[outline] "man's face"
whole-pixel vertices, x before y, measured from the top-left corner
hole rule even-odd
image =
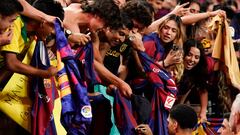
[[[16,12],[15,14],[8,16],[4,16],[0,15],[0,31],[1,33],[4,32],[9,28],[10,28],[10,27],[16,19],[16,18],[18,15]]]
[[[107,29],[105,33],[108,41],[112,47],[113,46],[114,46],[122,44],[125,40],[129,33],[129,30],[126,28],[120,28],[122,29],[115,30]]]
[[[168,131],[169,135],[175,135],[176,133],[176,123],[177,125],[176,121],[169,116],[167,120],[168,122]]]
[[[41,26],[37,29],[37,35],[41,40],[49,42],[54,39],[55,39],[55,31],[52,24],[50,24],[46,22],[43,23],[39,25]]]

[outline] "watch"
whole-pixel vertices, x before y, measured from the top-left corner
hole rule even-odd
[[[67,38],[71,35],[72,35],[72,31],[68,29],[66,29],[65,32],[66,39]]]

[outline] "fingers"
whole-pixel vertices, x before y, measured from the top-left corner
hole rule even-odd
[[[86,45],[91,39],[90,34],[75,33],[73,33],[69,38],[69,40],[73,43],[80,45]]]
[[[121,94],[123,94],[121,95],[127,98],[131,98],[132,93],[132,89],[130,87],[127,83],[123,82],[126,83],[122,85],[122,87],[121,85],[119,89]]]
[[[131,42],[132,47],[137,50],[141,51],[145,51],[145,49],[143,45],[142,39],[142,35],[140,33],[136,32],[137,33],[131,32],[132,33],[128,35],[130,36],[128,37]]]
[[[81,39],[80,43],[83,45],[87,44],[91,39],[90,36],[87,35],[83,35]]]
[[[136,133],[139,135],[152,135],[151,129],[150,129],[149,125],[145,124],[142,124],[138,125],[135,129]]]
[[[166,64],[166,61],[169,65],[181,63],[183,60],[183,58],[182,54],[180,54],[175,51],[171,50],[168,55],[165,62]]]
[[[57,73],[57,68],[52,66],[50,66],[47,71],[48,72],[48,76],[45,78],[49,78],[56,75]]]
[[[131,98],[132,92],[128,90],[127,91],[123,91],[121,92],[122,96],[123,96],[129,99]]]
[[[184,3],[178,6],[182,8],[190,4],[188,3],[190,2],[185,2],[187,3]]]
[[[183,7],[187,6],[189,3],[189,2],[185,3],[184,3],[180,5],[177,5],[174,9],[173,11],[172,9],[172,13],[177,15],[180,14],[182,13],[179,13],[183,10],[184,11],[187,9]]]
[[[1,34],[0,35],[0,46],[10,44],[10,43],[12,39],[13,34],[12,29],[9,29],[9,30]]]

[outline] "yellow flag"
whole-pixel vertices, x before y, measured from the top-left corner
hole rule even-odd
[[[239,90],[240,90],[240,73],[237,59],[232,40],[228,23],[227,23],[226,19],[223,19],[218,16],[215,16],[209,26],[210,30],[215,31],[217,31],[217,33],[215,41],[213,50],[212,57],[215,58],[219,59],[220,61],[224,63],[227,68],[227,76],[231,81],[232,85]]]
[[[31,109],[32,103],[29,97],[28,81],[28,77],[24,75],[16,73],[14,73],[0,94],[0,110],[25,129],[30,132],[31,132]],[[34,39],[30,44],[30,46],[27,53],[22,62],[26,64],[30,64],[33,53],[35,48],[36,42]]]
[[[30,98],[29,93],[30,89],[28,88],[29,84],[28,77],[24,75],[16,73],[15,72],[4,88],[0,93],[0,110],[3,112],[22,127],[28,131],[31,132],[31,118],[32,102]],[[54,120],[57,132],[58,135],[66,135],[66,132],[60,121],[61,109],[61,101],[59,96],[54,102],[54,108],[53,112]],[[29,65],[31,61],[34,50],[36,45],[36,41],[33,41],[30,45],[30,46],[27,53],[22,62]]]

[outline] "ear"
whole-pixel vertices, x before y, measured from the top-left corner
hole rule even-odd
[[[178,122],[174,120],[173,125],[174,130],[176,131],[178,127]]]
[[[234,113],[234,125],[239,124],[240,120],[239,118],[240,118],[239,114],[240,116],[240,113],[236,113],[235,115]]]

